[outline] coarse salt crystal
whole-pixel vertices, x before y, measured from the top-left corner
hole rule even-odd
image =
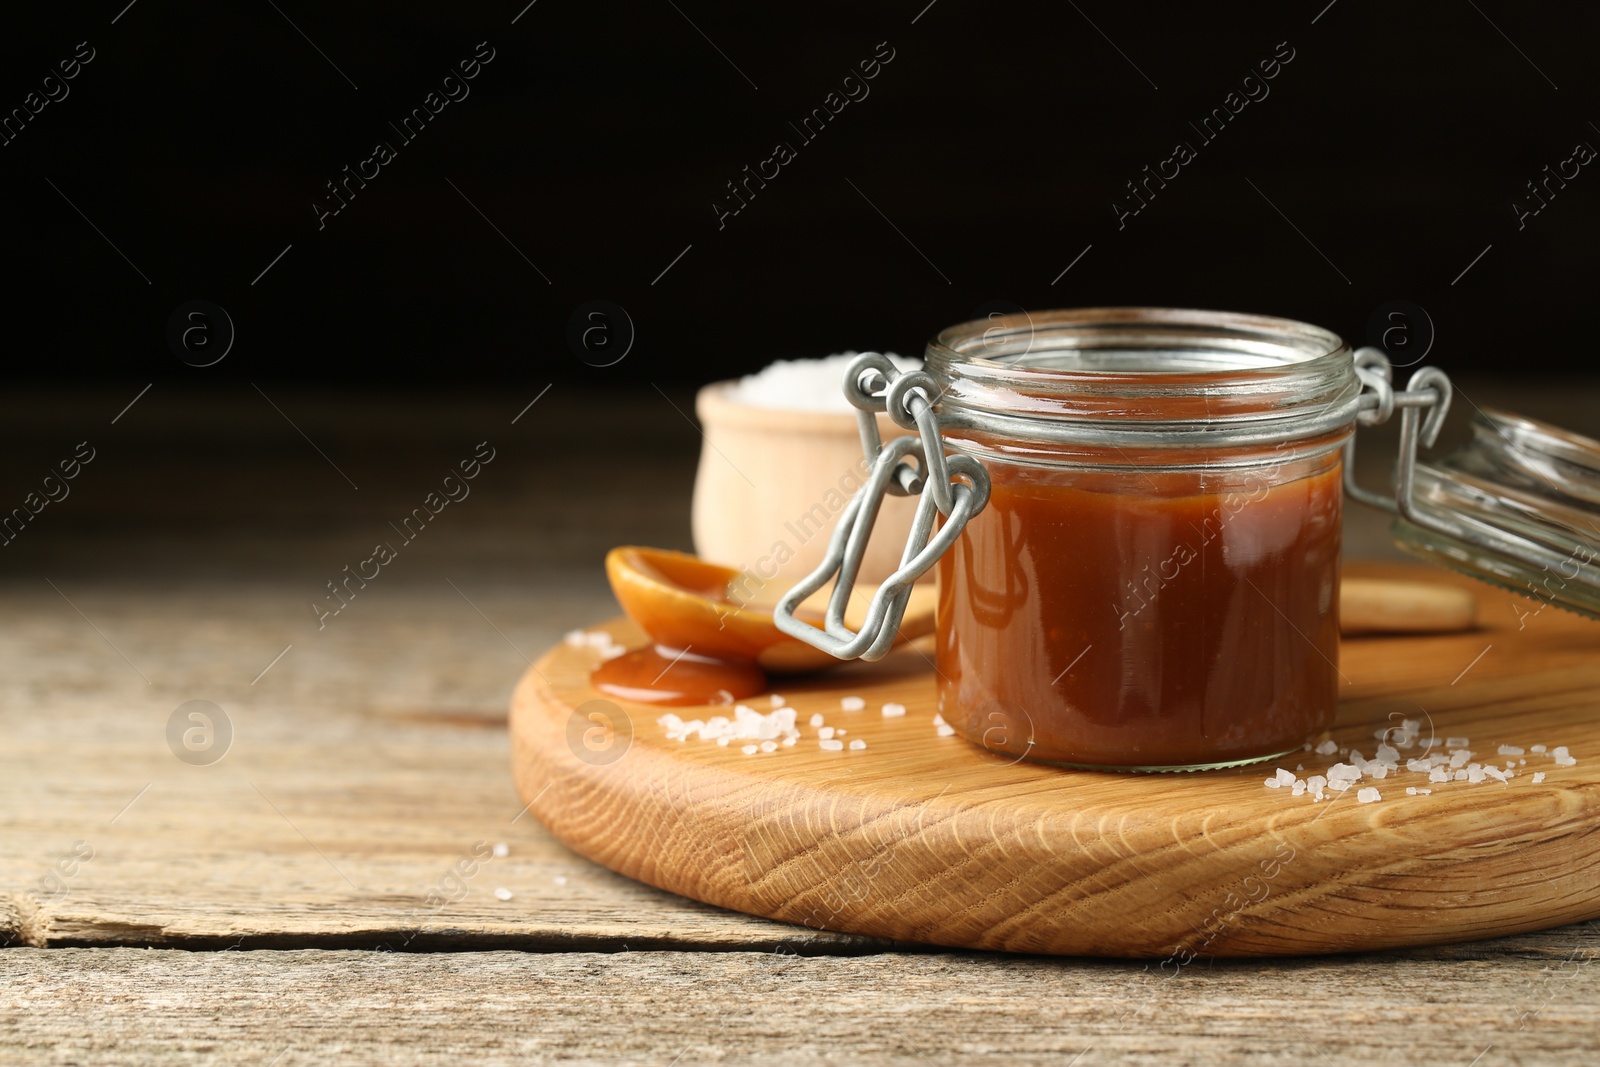
[[[563,875],[558,875],[553,878],[554,883],[559,886],[565,886],[568,882],[568,878]]]
[[[840,703],[841,709],[848,712],[854,712],[863,710],[866,706],[866,701],[861,696],[847,696],[840,699]]]
[[[1452,780],[1451,772],[1447,768],[1441,767],[1433,767],[1429,773],[1429,778],[1430,782],[1443,783]]]
[[[863,750],[867,747],[865,741],[860,739],[854,739],[849,742],[848,748],[852,750]]]
[[[1302,780],[1298,780],[1293,784],[1292,791],[1292,795],[1297,796],[1303,795],[1306,791],[1306,782]]]
[[[946,725],[946,721],[941,714],[936,713],[933,719],[933,724],[936,726]]]
[[[1292,785],[1296,779],[1294,773],[1279,767],[1276,771],[1276,780],[1282,785]]]
[[[759,750],[759,746],[755,744],[748,744],[741,747],[741,752],[747,756],[756,754]]]
[[[891,718],[902,717],[906,715],[906,708],[902,703],[885,703],[882,707],[882,716],[885,718]]]
[[[1264,786],[1267,788],[1272,788],[1274,789],[1281,788],[1282,784],[1277,777],[1264,779]]]
[[[1536,754],[1543,754],[1547,751],[1546,746],[1541,744],[1531,746],[1529,751]]]
[[[494,845],[492,849],[492,855],[496,858],[506,858],[509,854],[509,845],[503,842],[499,842]]]
[[[1444,746],[1448,749],[1466,748],[1470,743],[1470,739],[1463,737],[1448,737]]]
[[[847,735],[847,730],[843,728],[839,728],[835,730],[835,737],[843,737]]]
[[[825,739],[818,742],[821,749],[829,751],[839,751],[844,749],[844,742],[839,740]]]
[[[1532,777],[1532,782],[1536,784],[1541,783],[1545,780],[1545,772],[1535,772]]]
[[[1352,764],[1344,763],[1336,763],[1327,770],[1327,778],[1330,783],[1342,780],[1348,782],[1359,780],[1362,776],[1361,770]]]
[[[1378,789],[1371,787],[1366,787],[1359,790],[1357,796],[1358,803],[1371,803],[1381,800],[1381,795]]]
[[[1576,759],[1568,754],[1568,750],[1566,746],[1559,746],[1554,749],[1550,753],[1557,765],[1562,766],[1571,766],[1576,764]]]
[[[510,901],[513,897],[512,893],[508,888],[501,887],[494,890],[494,895],[498,900],[505,901]]]
[[[784,697],[778,694],[772,694],[769,699],[772,707],[776,708],[784,706],[786,702]]]
[[[1503,756],[1520,756],[1524,755],[1524,749],[1518,746],[1503,744],[1498,746],[1497,754]]]
[[[936,727],[936,732],[939,737],[949,737],[955,734],[955,729],[947,724],[942,724]]]
[[[823,726],[819,729],[818,736],[823,740],[827,740],[833,738],[836,730],[832,727]]]
[[[761,752],[766,753],[775,752],[779,746],[777,741],[767,740],[760,743],[759,747]]]
[[[809,725],[814,728],[822,727],[825,721],[824,716],[820,713],[814,713],[809,720]]]
[[[1468,779],[1470,773],[1465,769],[1457,769],[1453,775],[1453,779],[1457,781],[1464,781]]]
[[[1327,739],[1316,746],[1314,750],[1317,754],[1324,755],[1330,755],[1336,753],[1339,747],[1335,741],[1331,739]]]
[[[797,739],[793,736],[786,736],[781,743],[783,747],[789,747],[794,745]]]

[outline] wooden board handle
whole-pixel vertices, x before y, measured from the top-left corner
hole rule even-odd
[[[1345,634],[1461,631],[1472,628],[1476,622],[1476,600],[1469,590],[1447,584],[1382,579],[1345,577],[1341,582],[1340,629]]]

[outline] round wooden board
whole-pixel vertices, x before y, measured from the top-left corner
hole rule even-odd
[[[799,715],[803,738],[794,746],[751,756],[707,741],[667,741],[657,708],[624,702],[582,707],[602,697],[587,685],[597,652],[566,644],[553,649],[526,673],[513,695],[510,720],[516,785],[535,816],[576,852],[632,878],[715,905],[818,928],[964,948],[1159,959],[1174,968],[1193,958],[1346,952],[1485,938],[1600,917],[1600,626],[1480,587],[1485,629],[1451,636],[1347,639],[1340,662],[1349,681],[1333,738],[1373,755],[1375,733],[1407,717],[1430,721],[1439,738],[1469,737],[1474,761],[1506,763],[1497,746],[1566,745],[1579,762],[1570,767],[1530,752],[1509,783],[1434,783],[1406,769],[1375,783],[1383,799],[1362,804],[1354,788],[1319,802],[1262,784],[1278,764],[1318,774],[1341,758],[1305,752],[1278,762],[1225,771],[1158,775],[1095,773],[1016,763],[935,731],[932,665],[921,646],[905,647],[883,661],[774,684]],[[824,752],[807,721],[814,711],[867,748]],[[630,623],[618,619],[602,627],[626,645],[642,641]],[[587,712],[598,709],[619,722],[609,744]],[[883,718],[879,707],[892,700],[910,709],[903,718]],[[865,712],[841,711],[846,694],[865,698]],[[676,708],[683,718],[708,718],[722,709]]]

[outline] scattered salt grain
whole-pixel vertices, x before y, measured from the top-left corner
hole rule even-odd
[[[1330,755],[1336,753],[1339,747],[1336,742],[1331,739],[1327,739],[1316,746],[1314,750],[1318,755]]]
[[[1433,767],[1429,773],[1429,782],[1442,783],[1452,780],[1452,775],[1450,771],[1443,767]]]
[[[1297,796],[1303,795],[1306,791],[1306,782],[1302,780],[1298,780],[1293,784],[1292,791],[1292,795]]]
[[[786,702],[784,697],[778,694],[772,694],[770,697],[770,705],[775,708],[784,706]]]
[[[824,726],[819,729],[818,736],[823,740],[828,740],[834,737],[835,731],[833,727]]]
[[[1469,738],[1459,737],[1448,737],[1444,746],[1448,749],[1466,748],[1470,743]]]
[[[1532,777],[1532,782],[1535,784],[1542,783],[1546,777],[1545,772],[1535,772]]]
[[[835,737],[843,737],[847,735],[847,730],[843,728],[839,728],[835,730]]]
[[[1264,786],[1267,788],[1281,788],[1282,784],[1277,777],[1264,779]]]
[[[1276,771],[1276,780],[1279,782],[1280,786],[1285,785],[1292,786],[1296,778],[1294,773],[1279,767]]]
[[[936,734],[941,737],[949,737],[955,734],[955,729],[947,724],[941,724],[936,727]]]
[[[760,750],[758,744],[748,744],[741,747],[741,752],[747,756],[756,754]]]
[[[839,740],[825,739],[819,741],[819,745],[823,750],[832,751],[839,751],[844,749],[844,742]]]
[[[1503,756],[1520,756],[1524,755],[1524,748],[1517,746],[1502,744],[1497,748],[1497,754]]]
[[[1381,800],[1381,795],[1378,789],[1371,787],[1366,787],[1359,790],[1357,796],[1358,803],[1372,803]]]
[[[785,737],[781,743],[783,747],[788,747],[793,746],[796,742],[796,737]]]
[[[496,858],[504,858],[509,855],[509,846],[503,842],[498,842],[492,848],[492,855]]]
[[[513,897],[513,893],[507,888],[502,887],[494,889],[494,895],[498,900],[505,901],[510,901]]]
[[[611,634],[602,630],[591,631],[573,630],[564,635],[564,643],[570,647],[589,648],[595,651],[604,659],[608,660],[626,653],[626,648],[615,641]]]
[[[1551,751],[1551,755],[1558,766],[1571,766],[1576,764],[1576,759],[1569,755],[1568,750],[1566,746],[1559,746]]]
[[[736,705],[732,718],[722,715],[714,716],[707,720],[685,720],[675,714],[666,714],[656,720],[664,730],[668,740],[686,741],[692,737],[726,746],[735,741],[744,742],[781,741],[800,736],[795,722],[797,713],[793,706],[777,708],[767,714],[760,713],[745,705]]]
[[[942,716],[942,714],[936,713],[933,719],[933,723],[936,727],[941,726],[946,724],[946,720]]]
[[[842,710],[848,712],[854,712],[863,710],[866,706],[866,701],[861,696],[847,696],[840,699],[840,705]]]
[[[1536,754],[1543,754],[1547,751],[1546,746],[1541,744],[1531,746],[1529,751]]]
[[[771,753],[776,751],[779,746],[777,741],[768,740],[760,743],[759,747],[761,752],[766,753]]]
[[[727,395],[730,400],[756,407],[823,412],[854,412],[842,392],[840,384],[850,364],[859,353],[848,351],[821,358],[776,361],[755,374],[744,376],[729,389]],[[885,353],[901,371],[921,368],[921,360]]]
[[[849,742],[848,748],[852,750],[864,750],[866,747],[866,741],[859,739],[854,739]]]
[[[825,720],[823,715],[820,713],[814,713],[809,720],[809,725],[814,728],[823,726]]]
[[[902,717],[906,715],[906,708],[903,704],[897,703],[887,703],[882,706],[882,714],[884,718],[891,718]]]
[[[568,882],[568,878],[563,875],[558,875],[553,877],[553,882],[558,886],[565,886]]]

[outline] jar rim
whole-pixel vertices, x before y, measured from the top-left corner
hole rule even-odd
[[[1021,440],[1097,444],[1120,442],[1158,447],[1206,444],[1254,444],[1297,439],[1347,429],[1353,422],[1360,388],[1350,347],[1333,332],[1295,320],[1245,313],[1154,307],[1111,307],[1022,312],[959,324],[941,331],[926,347],[926,369],[940,386],[939,409],[952,424]]]

